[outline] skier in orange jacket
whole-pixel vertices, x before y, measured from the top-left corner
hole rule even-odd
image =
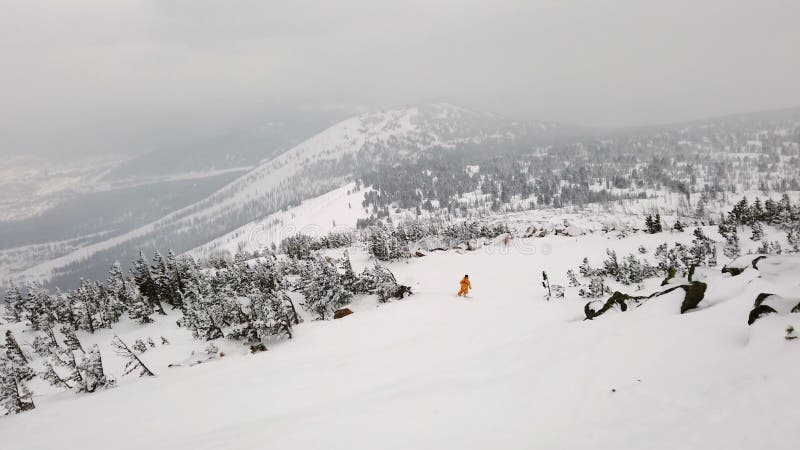
[[[471,283],[468,276],[469,275],[465,275],[463,279],[460,282],[460,290],[457,295],[460,296],[467,296],[469,289],[471,289]]]

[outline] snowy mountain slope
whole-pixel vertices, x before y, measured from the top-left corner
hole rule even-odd
[[[785,325],[800,326],[800,316],[770,316],[748,328],[746,319],[756,296],[765,289],[791,297],[799,287],[793,273],[770,270],[766,280],[753,268],[735,277],[709,269],[707,306],[682,316],[671,296],[624,313],[583,322],[583,301],[568,294],[565,300],[546,302],[536,280],[545,269],[558,281],[567,269],[576,267],[579,254],[601,259],[607,246],[621,253],[688,235],[676,233],[603,240],[603,235],[522,239],[466,253],[444,252],[390,265],[400,282],[412,285],[415,296],[375,308],[374,298],[356,298],[353,315],[337,321],[308,322],[297,327],[295,337],[255,356],[234,355],[192,368],[165,368],[165,362],[194,345],[172,336],[173,345],[150,350],[143,356],[156,366],[157,379],[123,380],[118,388],[74,400],[41,398],[37,410],[0,420],[3,443],[13,449],[104,448],[242,449],[272,447],[291,449],[522,448],[791,449],[800,436],[790,417],[800,396],[794,388],[800,344],[782,338]],[[458,278],[468,272],[475,284],[471,299],[455,299]],[[124,338],[159,334],[159,323],[121,332]],[[367,263],[364,255],[351,248],[357,268]]]
[[[350,183],[313,199],[304,200],[301,204],[270,215],[263,219],[256,220],[188,252],[197,257],[203,257],[217,253],[233,255],[238,251],[252,252],[269,248],[272,244],[279,245],[283,239],[299,233],[315,236],[320,236],[330,232],[355,231],[357,220],[369,214],[361,205],[368,188],[357,191],[355,183]]]
[[[107,240],[93,243],[62,256],[16,273],[14,277],[33,279],[58,277],[74,282],[79,275],[97,276],[122,255],[135,254],[139,249],[168,248],[183,251],[206,243],[252,221],[308,198],[317,196],[343,186],[353,175],[360,158],[368,162],[379,156],[405,158],[429,149],[453,147],[459,143],[513,140],[519,136],[547,136],[559,127],[543,124],[517,123],[492,115],[474,112],[446,104],[434,104],[365,114],[345,120],[308,139],[286,152],[262,164],[201,201],[172,213],[158,220]]]

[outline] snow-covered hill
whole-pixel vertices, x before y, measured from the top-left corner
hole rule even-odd
[[[370,213],[361,206],[367,189],[357,190],[354,182],[314,198],[305,200],[301,204],[270,215],[265,218],[251,222],[190,251],[192,255],[203,258],[216,254],[230,255],[242,251],[250,253],[279,245],[283,239],[299,233],[317,237],[332,232],[352,232],[357,221]]]
[[[390,265],[400,282],[413,286],[415,296],[377,307],[372,297],[358,297],[351,306],[355,313],[340,320],[304,323],[296,327],[294,339],[271,346],[268,351],[253,356],[233,351],[221,359],[190,368],[165,366],[206,345],[182,335],[167,335],[172,344],[151,349],[142,355],[159,375],[151,380],[119,376],[119,387],[74,399],[74,394],[37,398],[37,410],[0,420],[3,448],[24,449],[112,448],[229,449],[273,448],[292,449],[482,449],[489,448],[708,449],[793,449],[800,435],[791,418],[800,396],[795,386],[800,363],[800,340],[784,340],[786,325],[800,326],[799,314],[772,314],[748,327],[748,315],[759,292],[768,292],[796,299],[799,285],[793,269],[798,257],[780,257],[760,270],[750,267],[736,277],[711,268],[701,272],[709,288],[698,309],[680,315],[680,298],[666,295],[625,312],[584,321],[583,301],[568,290],[566,299],[545,302],[538,279],[545,269],[556,282],[585,255],[596,262],[608,247],[622,254],[663,241],[686,240],[689,232],[615,238],[611,233],[571,237],[553,235],[490,245],[477,252],[443,252]],[[161,335],[168,327],[169,317],[152,325],[115,328],[124,339]],[[475,286],[470,299],[458,299],[454,294],[463,273],[469,273]],[[107,345],[111,332],[82,337],[85,343]],[[355,269],[367,263],[366,256],[353,247]],[[112,354],[103,356],[116,375],[120,369]],[[644,290],[657,290],[657,279]]]
[[[343,121],[314,136],[282,154],[267,161],[201,201],[126,233],[84,246],[68,253],[25,269],[13,268],[3,278],[44,279],[60,276],[61,281],[77,279],[77,275],[98,276],[121,255],[135,254],[139,249],[168,248],[184,251],[206,243],[249,223],[308,198],[315,197],[343,186],[351,180],[358,164],[371,162],[378,158],[410,158],[419,152],[452,147],[460,143],[507,142],[522,136],[548,136],[557,131],[558,126],[540,123],[518,123],[493,115],[475,112],[447,104],[433,104],[416,107],[400,108],[357,116]]]

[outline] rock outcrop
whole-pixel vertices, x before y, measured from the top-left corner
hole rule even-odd
[[[751,267],[758,270],[758,262],[767,257],[766,255],[747,255],[738,258],[732,261],[723,267],[721,271],[723,273],[729,273],[733,276],[736,276],[742,273],[746,268]]]
[[[749,314],[748,321],[748,325],[752,325],[760,318],[769,314],[781,314],[800,313],[800,301],[796,298],[792,299],[769,293],[761,293],[756,298],[754,305]]]
[[[633,296],[618,291],[614,292],[610,298],[604,302],[596,300],[588,303],[584,306],[584,312],[586,316],[586,320],[591,320],[613,309],[617,309],[621,312],[625,312],[632,307],[637,307],[646,302],[674,291],[680,289],[684,291],[684,297],[680,307],[680,313],[682,314],[698,307],[699,303],[703,300],[707,285],[702,282],[697,281],[690,283],[672,287],[668,289],[657,292],[647,296]],[[593,307],[599,303],[603,305],[597,309]]]
[[[347,316],[353,314],[353,311],[348,308],[341,308],[343,309],[336,310],[334,313],[334,319],[339,319]]]

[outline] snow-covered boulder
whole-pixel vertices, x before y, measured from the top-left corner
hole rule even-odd
[[[509,244],[512,237],[511,237],[510,233],[503,233],[495,237],[492,241],[492,243],[496,245],[507,245]]]
[[[771,255],[752,263],[754,267],[758,270],[762,278],[766,281],[783,285],[787,282],[795,281],[800,272],[800,256],[796,255]]]
[[[448,238],[440,236],[428,236],[416,242],[415,247],[416,249],[428,252],[435,251],[443,250],[447,250],[451,248],[452,244]]]
[[[576,225],[570,225],[563,230],[561,234],[572,237],[580,236],[586,234],[586,230]]]
[[[789,298],[778,295],[767,293],[761,293],[756,298],[753,309],[749,312],[748,325],[752,325],[756,321],[763,316],[769,314],[778,314],[785,315],[791,313],[800,313],[800,299],[796,298]]]
[[[698,307],[699,303],[703,300],[707,286],[706,283],[698,282],[691,283],[675,286],[665,290],[654,293],[648,296],[634,296],[617,291],[606,301],[595,300],[587,303],[584,307],[584,312],[588,321],[609,311],[615,311],[624,312],[633,307],[638,307],[654,298],[663,296],[679,289],[684,291],[683,299],[680,306],[680,313],[682,314]]]
[[[341,308],[343,309],[335,310],[333,318],[335,319],[339,319],[347,316],[353,314],[353,311],[348,308]]]
[[[767,255],[759,254],[751,254],[738,257],[729,263],[722,268],[722,273],[729,273],[733,276],[736,276],[742,273],[745,269],[750,268],[758,269],[759,262],[767,257]]]

